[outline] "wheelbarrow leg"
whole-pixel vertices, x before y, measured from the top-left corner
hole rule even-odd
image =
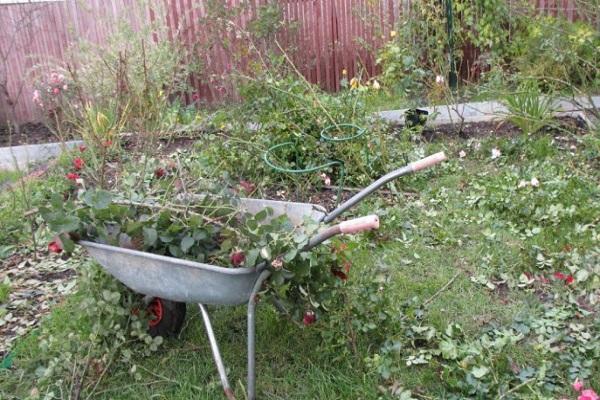
[[[268,278],[271,273],[270,271],[263,271],[257,280],[252,291],[248,305],[248,309],[247,314],[248,318],[247,322],[248,328],[248,337],[247,341],[248,349],[248,371],[247,384],[248,400],[256,400],[255,387],[255,310],[258,299],[257,295],[264,281]]]
[[[203,304],[198,304],[200,309],[209,340],[211,348],[215,362],[226,397],[230,400],[235,400],[234,394],[229,384],[225,369],[225,367],[221,357],[219,349],[209,317],[206,308]]]

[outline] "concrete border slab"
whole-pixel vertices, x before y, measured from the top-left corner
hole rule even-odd
[[[485,102],[479,102],[461,103],[420,108],[428,111],[431,117],[427,120],[427,125],[432,126],[446,125],[460,122],[463,117],[465,123],[487,122],[496,120],[499,121],[505,119],[509,116],[509,112],[506,106],[498,101],[487,101]],[[592,96],[591,98],[585,97],[579,97],[572,99],[565,98],[556,100],[554,104],[557,115],[568,115],[571,113],[581,113],[590,108],[600,108],[600,96]],[[392,123],[400,124],[404,124],[404,114],[408,109],[384,111],[374,114]]]
[[[0,170],[8,170],[25,169],[32,163],[37,163],[46,161],[57,156],[63,151],[77,146],[83,143],[82,140],[53,143],[37,144],[3,147],[0,148]]]

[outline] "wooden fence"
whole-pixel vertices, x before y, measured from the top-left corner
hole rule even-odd
[[[26,4],[0,5],[0,119],[10,105],[1,103],[3,74],[7,77],[6,88],[11,99],[17,99],[15,110],[18,122],[37,120],[38,111],[31,97],[32,89],[27,73],[34,64],[64,59],[71,43],[82,38],[101,44],[114,29],[118,21],[124,20],[136,29],[152,21],[163,22],[168,29],[170,40],[177,39],[192,47],[205,39],[202,18],[206,17],[210,0],[164,0],[145,3],[139,0],[61,0]],[[286,49],[294,49],[289,53],[302,74],[310,81],[330,91],[338,90],[344,68],[351,77],[360,69],[370,76],[377,73],[374,54],[399,18],[410,9],[410,0],[277,0],[287,24],[276,36]],[[231,67],[232,62],[224,48],[218,44],[197,54],[204,66],[204,76],[192,77],[191,82],[203,98],[211,101],[222,95],[207,83],[206,76],[220,74]],[[266,4],[268,0],[215,0],[225,2],[231,10],[237,7],[243,10],[236,16],[236,23],[244,27],[255,17],[260,6]],[[534,0],[538,9],[563,14],[574,19],[576,0]],[[4,63],[2,57],[6,57],[8,62]]]

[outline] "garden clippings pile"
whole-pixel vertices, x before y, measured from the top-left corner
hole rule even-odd
[[[341,275],[345,254],[325,249],[304,251],[310,237],[320,225],[307,219],[300,225],[296,225],[285,215],[272,217],[270,207],[256,214],[243,213],[235,204],[235,199],[219,196],[205,196],[195,204],[187,203],[162,204],[147,198],[142,204],[119,198],[118,194],[99,189],[89,189],[55,195],[47,208],[39,209],[49,227],[57,236],[48,246],[51,251],[67,255],[73,252],[77,241],[86,240],[188,260],[231,268],[252,268],[267,261],[274,273],[268,285],[269,293],[275,291],[295,320],[302,321],[306,315],[318,315],[329,307],[332,301],[328,288],[335,286],[335,281]]]

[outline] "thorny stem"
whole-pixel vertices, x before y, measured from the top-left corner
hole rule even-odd
[[[277,40],[275,40],[276,45],[282,53],[284,57],[298,76],[304,82],[306,86],[310,91],[313,97],[313,99],[319,106],[325,114],[329,119],[331,123],[335,126],[337,131],[340,131],[340,127],[331,115],[323,105],[314,89],[313,85],[311,85],[297,68],[289,57],[289,56],[281,46]]]

